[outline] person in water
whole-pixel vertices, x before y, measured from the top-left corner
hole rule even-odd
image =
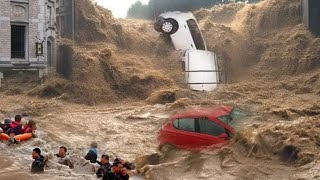
[[[96,142],[92,142],[91,144],[91,148],[90,149],[86,155],[85,158],[86,160],[90,160],[91,163],[97,163],[97,148],[98,146]]]
[[[15,121],[14,121],[10,123],[9,124],[8,134],[12,133],[16,135],[21,134],[22,130],[21,132],[22,126],[21,121],[22,117],[20,115],[16,115],[15,117]]]
[[[25,133],[35,133],[36,128],[37,130],[36,124],[34,120],[30,119],[28,123],[24,126],[23,125],[22,132]]]
[[[107,155],[102,155],[101,158],[100,162],[101,164],[99,168],[96,173],[97,177],[100,178],[104,176],[104,174],[105,174],[109,171],[111,170],[111,166],[112,166],[109,161],[109,156]]]
[[[122,163],[123,167],[124,167],[128,170],[134,170],[136,166],[135,165],[134,163],[129,163],[128,161],[124,161],[124,160],[118,157],[114,160],[114,162],[118,162]]]
[[[14,138],[15,134],[16,135],[22,134],[22,126],[21,121],[22,117],[20,115],[16,115],[15,117],[15,121],[14,121],[9,124],[9,128],[7,132],[7,133],[10,137],[10,141],[8,142],[14,143],[18,143]]]
[[[44,158],[41,154],[41,150],[39,148],[35,148],[32,153],[32,157],[34,160],[33,164],[32,162],[31,171],[33,173],[43,173],[44,171]]]
[[[8,131],[9,127],[9,125],[12,121],[10,117],[7,117],[6,119],[5,117],[4,124],[0,123],[0,127],[1,127],[4,133],[6,133]]]
[[[72,163],[71,162],[70,158],[67,154],[67,148],[63,146],[62,145],[59,149],[59,152],[56,154],[54,155],[59,158],[58,163],[64,165],[69,166],[70,169],[73,169],[74,167]]]
[[[103,179],[101,180],[127,180],[129,179],[129,175],[127,174],[125,169],[123,167],[122,163],[118,161],[116,162],[114,162],[112,166],[111,170],[110,170],[104,174]]]

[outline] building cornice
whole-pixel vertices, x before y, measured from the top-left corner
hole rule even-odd
[[[29,4],[29,0],[11,0],[11,2],[18,3],[22,3]]]

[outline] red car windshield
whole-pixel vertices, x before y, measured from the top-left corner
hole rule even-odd
[[[233,127],[234,128],[235,128],[234,125],[237,121],[237,120],[242,118],[248,115],[247,114],[245,111],[235,108],[229,113],[229,114],[218,117],[219,120]]]

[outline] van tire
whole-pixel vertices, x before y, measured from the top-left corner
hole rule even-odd
[[[173,19],[169,18],[171,19],[165,19],[163,23],[161,25],[161,29],[162,33],[169,34],[174,34],[176,31],[177,33],[178,27],[179,29],[178,25],[179,26],[177,21]]]

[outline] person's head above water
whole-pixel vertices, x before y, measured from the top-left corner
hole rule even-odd
[[[41,153],[41,150],[38,148],[34,148],[32,154],[32,158],[35,159],[39,158]]]
[[[28,125],[32,128],[36,128],[36,122],[35,121],[31,119],[30,121],[29,119]]]
[[[16,122],[20,122],[22,118],[21,115],[17,115],[16,114],[15,119]]]
[[[114,161],[115,162],[119,162],[123,164],[125,161],[121,158],[117,157]]]
[[[91,144],[91,148],[97,148],[98,146],[99,145],[95,142],[92,142]]]
[[[101,158],[101,164],[104,165],[109,163],[109,156],[107,155],[102,155]]]
[[[59,149],[59,151],[58,155],[62,157],[64,157],[65,156],[67,152],[67,148],[63,146],[62,145]]]
[[[113,171],[116,173],[120,173],[123,168],[123,166],[121,162],[117,161],[118,162],[114,162],[112,166]]]

